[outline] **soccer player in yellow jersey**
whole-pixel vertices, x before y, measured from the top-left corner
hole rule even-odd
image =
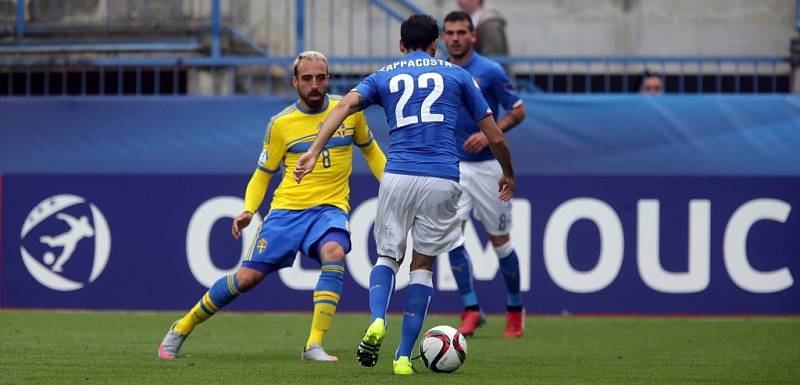
[[[305,51],[295,59],[292,83],[299,93],[299,99],[272,118],[267,127],[258,165],[247,186],[244,211],[235,218],[232,227],[233,237],[238,239],[263,200],[271,176],[283,165],[283,178],[273,197],[269,213],[253,242],[248,256],[236,273],[220,278],[186,315],[173,324],[159,347],[158,355],[164,359],[175,359],[181,346],[196,325],[206,320],[241,294],[251,289],[272,272],[292,265],[297,251],[322,263],[321,272],[313,297],[314,309],[310,333],[301,357],[305,360],[324,361],[337,361],[337,357],[327,354],[322,347],[322,341],[333,320],[342,289],[345,255],[350,249],[348,218],[349,206],[349,177],[352,167],[352,149],[354,144],[362,151],[374,176],[380,180],[387,159],[370,132],[363,114],[359,112],[349,116],[335,133],[334,137],[323,150],[317,171],[298,184],[294,179],[294,166],[316,138],[318,128],[341,98],[327,94],[329,76],[326,56],[316,51]]]

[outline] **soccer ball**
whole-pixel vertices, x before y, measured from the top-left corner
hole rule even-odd
[[[447,373],[455,371],[462,365],[466,358],[467,352],[467,345],[466,340],[460,332],[451,326],[441,325],[432,328],[426,332],[422,340],[419,345],[419,352],[424,365],[434,372],[443,372]]]

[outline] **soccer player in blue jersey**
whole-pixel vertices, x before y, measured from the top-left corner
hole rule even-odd
[[[511,243],[509,234],[512,222],[511,202],[498,200],[495,195],[496,183],[502,172],[487,145],[487,139],[473,121],[463,114],[458,114],[456,129],[456,138],[459,148],[461,183],[464,192],[458,205],[458,214],[462,221],[462,230],[471,214],[481,222],[499,259],[500,268],[507,290],[507,302],[506,323],[504,335],[509,338],[521,337],[524,332],[524,312],[520,292],[520,272],[518,259]],[[483,95],[497,118],[500,105],[507,113],[498,122],[499,129],[505,133],[521,122],[526,114],[523,103],[516,94],[504,69],[497,63],[477,53],[474,49],[476,38],[470,15],[460,10],[448,14],[444,20],[444,40],[449,56],[448,61],[463,67],[478,81]],[[450,263],[465,309],[461,317],[460,333],[471,336],[483,320],[478,300],[474,290],[469,257],[461,239],[457,247],[449,252]]]
[[[386,311],[394,288],[395,276],[406,252],[407,236],[410,229],[413,241],[410,282],[406,292],[400,343],[394,355],[393,370],[395,374],[413,374],[410,356],[425,319],[432,294],[432,267],[436,256],[452,249],[460,237],[457,203],[461,195],[454,123],[462,107],[484,134],[503,171],[499,181],[498,198],[505,201],[511,199],[514,189],[514,175],[508,146],[474,80],[465,70],[451,63],[434,58],[439,32],[436,21],[428,15],[413,15],[402,23],[400,49],[405,57],[382,68],[365,79],[345,96],[324,122],[314,143],[298,162],[294,172],[298,181],[313,171],[322,149],[335,130],[348,115],[374,104],[384,107],[390,132],[390,142],[387,165],[380,186],[374,233],[379,257],[370,274],[369,302],[371,313],[371,322],[357,350],[357,358],[363,366],[371,367],[376,364],[380,347],[386,335]]]
[[[200,299],[188,313],[172,325],[159,347],[158,354],[162,359],[172,359],[176,357],[181,346],[197,324],[203,322],[239,296],[254,287],[272,272],[292,265],[298,251],[322,263],[321,272],[313,296],[314,310],[309,337],[301,356],[302,360],[323,361],[336,361],[337,357],[327,354],[322,347],[322,341],[333,320],[342,289],[345,255],[350,249],[348,217],[349,205],[349,177],[352,167],[352,154],[354,145],[361,149],[373,174],[379,180],[387,160],[370,132],[363,113],[352,114],[336,126],[337,137],[320,150],[323,154],[318,172],[299,184],[294,181],[294,165],[315,139],[318,126],[340,101],[342,97],[327,94],[329,74],[325,55],[314,51],[305,51],[295,59],[292,83],[299,93],[299,99],[272,118],[267,126],[258,165],[247,186],[244,211],[235,218],[232,227],[232,235],[238,240],[263,201],[271,176],[284,164],[284,176],[274,193],[269,213],[250,247],[250,252],[236,273],[220,278]]]

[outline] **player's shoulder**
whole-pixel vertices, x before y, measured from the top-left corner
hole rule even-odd
[[[479,54],[477,52],[473,52],[476,67],[477,67],[486,72],[490,73],[494,75],[505,75],[505,70],[501,64],[489,58]]]
[[[276,114],[271,117],[270,121],[270,125],[278,124],[278,123],[291,117],[294,113],[300,111],[295,104],[296,103],[292,103]]]
[[[456,65],[452,65],[452,67],[443,68],[443,71],[440,72],[444,76],[453,78],[456,82],[461,84],[463,86],[468,86],[473,85],[479,88],[472,73],[460,66]]]
[[[266,127],[265,131],[265,137],[269,138],[273,132],[279,132],[281,127],[284,125],[285,120],[291,117],[298,110],[294,103],[289,105],[279,112],[271,117]]]
[[[342,95],[334,94],[328,94],[327,97],[328,95],[329,110],[336,106],[337,105],[342,101],[343,97]]]

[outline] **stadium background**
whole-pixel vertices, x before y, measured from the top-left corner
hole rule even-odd
[[[525,306],[531,313],[797,313],[800,309],[800,286],[795,280],[800,269],[800,222],[794,209],[800,202],[800,100],[797,96],[796,1],[700,1],[694,2],[610,1],[498,1],[490,3],[508,17],[512,56],[496,58],[510,66],[530,116],[509,135],[519,178],[513,239],[522,259]],[[236,212],[268,118],[294,98],[288,81],[291,57],[302,49],[318,49],[330,55],[333,93],[345,91],[378,65],[395,57],[400,21],[413,12],[428,11],[439,17],[456,6],[446,1],[77,1],[1,1],[4,39],[0,48],[0,170],[2,174],[2,258],[0,306],[13,308],[182,309],[220,274],[235,268],[246,244],[229,240],[225,231]],[[366,311],[365,281],[374,252],[370,233],[376,187],[357,155],[352,197],[354,240],[341,309]],[[304,310],[316,273],[312,265],[300,262],[234,305],[233,309]],[[96,236],[81,240],[61,272],[55,272],[43,258],[61,250],[46,247],[39,238],[68,230],[58,213],[90,217]],[[496,261],[484,235],[470,226],[468,247],[476,267],[480,298],[503,297]],[[439,258],[433,311],[457,312],[459,303],[446,258]],[[645,68],[664,74],[666,95],[646,98],[635,93]],[[388,143],[381,110],[369,109],[369,122],[381,143]],[[488,312],[501,312],[503,304],[486,300]],[[107,240],[98,226],[107,223]]]
[[[296,97],[288,82],[292,57],[303,49],[319,49],[331,58],[331,92],[343,92],[380,65],[395,58],[400,20],[417,11],[440,18],[457,6],[452,0],[0,0],[0,384],[151,383],[398,383],[386,358],[372,371],[357,367],[351,356],[363,329],[367,307],[365,281],[375,252],[371,234],[377,188],[359,154],[355,156],[352,202],[353,250],[348,257],[343,298],[325,347],[345,361],[333,366],[301,364],[297,353],[307,333],[316,266],[303,260],[273,276],[198,329],[175,362],[157,360],[155,350],[166,328],[221,274],[235,268],[246,245],[229,237],[230,219],[241,210],[244,188],[255,162],[267,119]],[[483,233],[468,225],[467,246],[476,268],[476,289],[490,321],[470,340],[467,364],[445,380],[449,383],[643,383],[797,383],[800,376],[800,218],[800,97],[800,0],[486,0],[507,18],[511,56],[494,58],[508,65],[528,111],[528,119],[508,135],[519,177],[512,237],[521,261],[523,296],[529,315],[524,339],[502,340],[504,292],[495,257]],[[457,325],[460,302],[445,258],[439,258],[434,277],[435,292],[426,328],[439,324]],[[66,217],[87,218],[92,235],[77,242],[74,250],[44,245],[43,237],[66,233]],[[667,93],[656,97],[636,94],[644,70],[662,73]],[[382,110],[368,109],[369,123],[380,141],[388,144]],[[421,371],[414,382],[442,384],[442,376]],[[390,323],[399,324],[400,289],[390,312]],[[388,345],[393,347],[398,334],[391,330]]]

